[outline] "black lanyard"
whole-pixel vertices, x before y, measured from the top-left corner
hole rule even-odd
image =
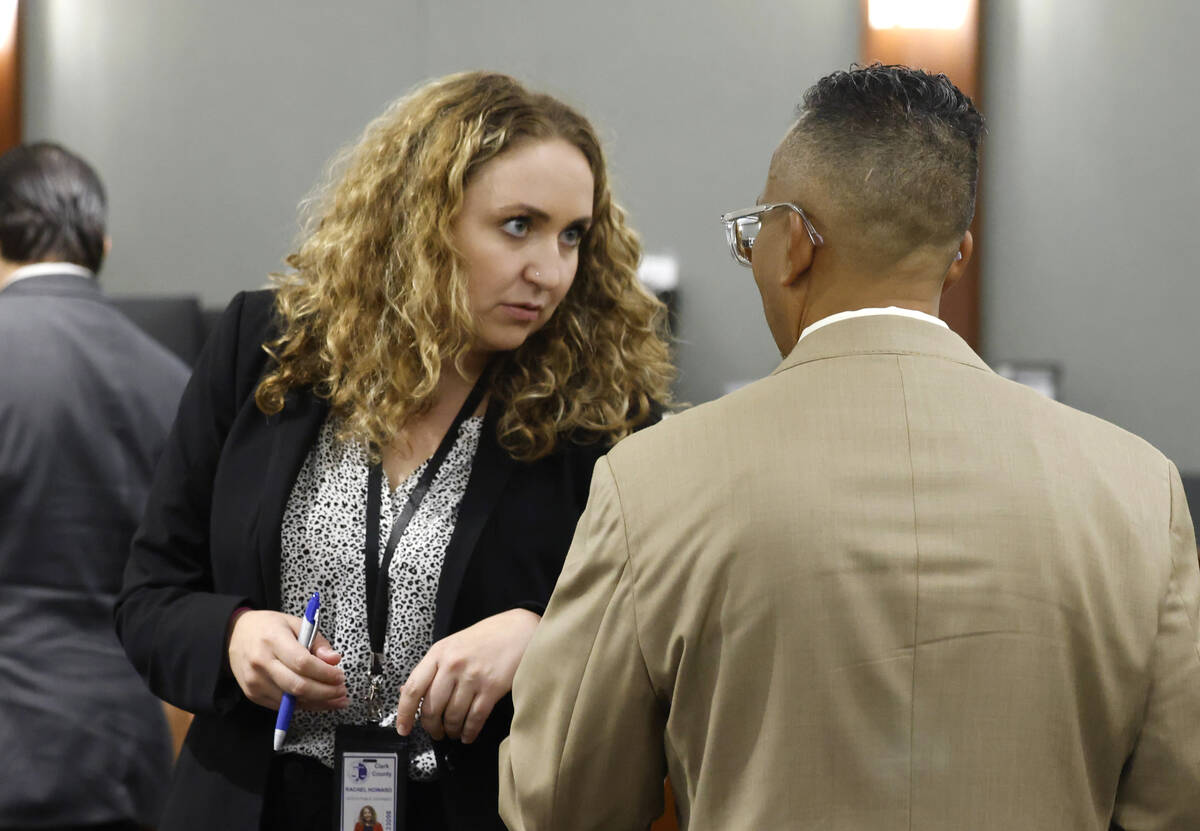
[[[389,609],[390,583],[388,573],[396,548],[432,484],[446,457],[456,442],[461,425],[476,409],[485,391],[486,385],[482,375],[474,386],[434,454],[430,457],[422,474],[410,492],[406,502],[394,521],[382,559],[378,557],[382,500],[383,469],[379,462],[371,466],[368,477],[365,562],[366,568],[366,603],[371,659],[371,685],[369,705],[378,705],[378,695],[382,686],[383,656]]]

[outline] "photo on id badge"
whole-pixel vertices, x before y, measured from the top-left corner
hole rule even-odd
[[[396,824],[394,815],[399,768],[397,753],[348,753],[344,756],[341,808],[341,828],[345,831],[395,831]]]

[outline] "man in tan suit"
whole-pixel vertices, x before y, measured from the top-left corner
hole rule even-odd
[[[725,216],[736,256],[751,264],[770,328],[785,360],[770,377],[622,441],[596,467],[590,499],[553,598],[515,679],[516,718],[501,757],[501,810],[513,831],[644,830],[661,809],[662,777],[670,773],[682,826],[697,831],[812,829],[854,831],[1105,831],[1112,821],[1128,829],[1200,830],[1200,576],[1194,532],[1176,467],[1143,440],[996,376],[966,344],[936,319],[941,292],[959,278],[969,257],[981,118],[969,100],[942,76],[879,66],[832,74],[808,91],[797,122],[776,150],[759,207]]]

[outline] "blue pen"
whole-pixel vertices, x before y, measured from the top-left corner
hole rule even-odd
[[[320,615],[320,603],[319,592],[314,592],[307,604],[304,613],[304,617],[298,637],[298,642],[307,649],[311,649],[311,645],[316,632]],[[294,707],[294,696],[289,693],[284,693],[279,708],[274,733],[273,748],[277,752],[282,749],[290,723]]]

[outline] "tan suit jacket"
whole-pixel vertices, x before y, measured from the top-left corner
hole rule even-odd
[[[1106,831],[1112,816],[1127,829],[1200,830],[1200,575],[1195,538],[1178,472],[1157,450],[1130,434],[994,375],[957,335],[926,322],[890,316],[840,321],[807,336],[769,378],[626,439],[597,464],[589,502],[551,603],[515,679],[512,735],[501,751],[501,812],[513,831],[644,829],[661,810],[662,777],[671,774],[683,827],[696,831],[791,829],[966,831]]]

